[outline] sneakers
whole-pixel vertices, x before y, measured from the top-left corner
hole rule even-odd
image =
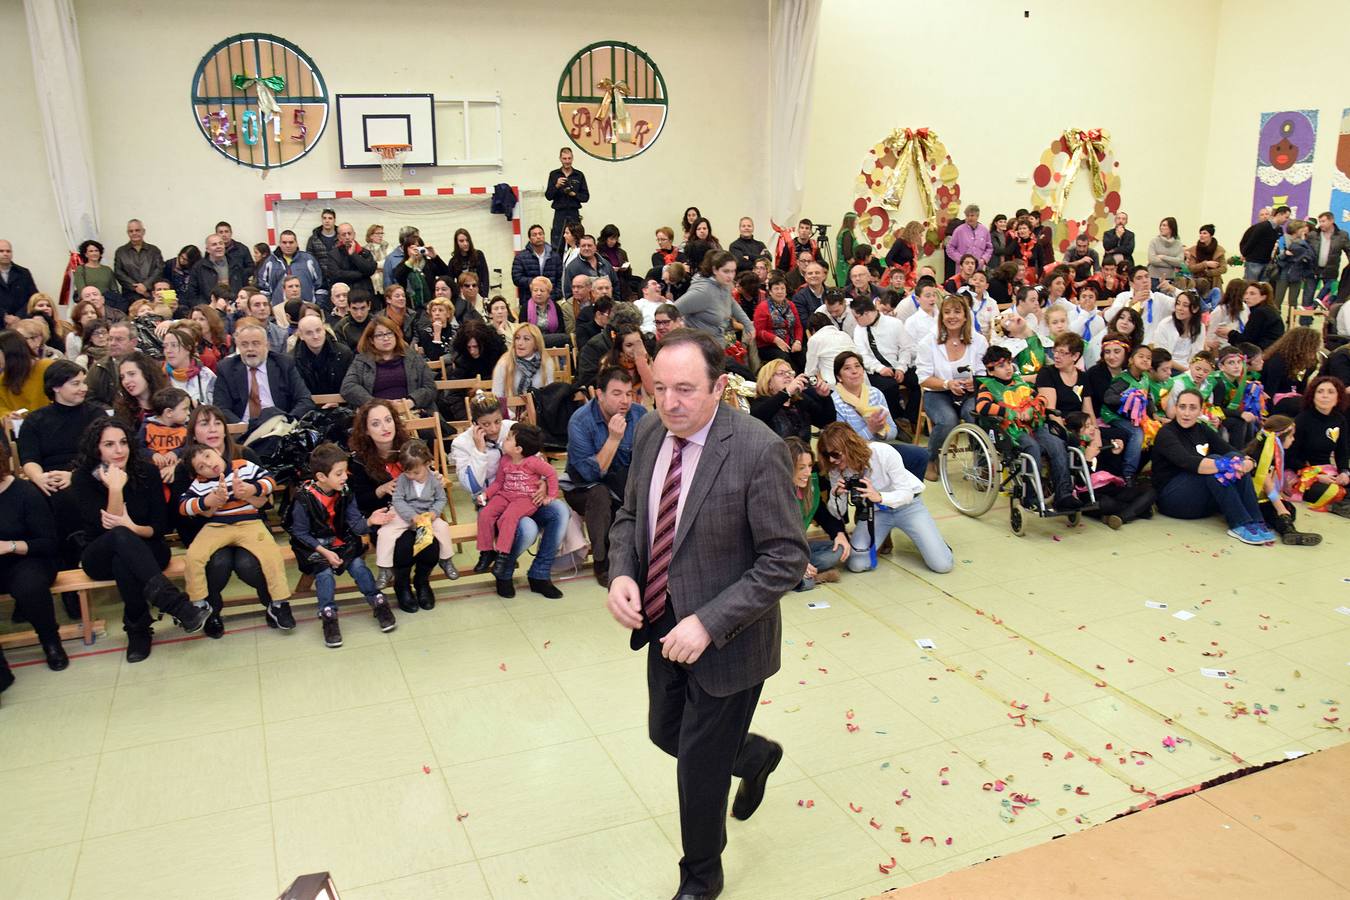
[[[378,594],[368,599],[372,607],[374,616],[382,632],[389,633],[397,627],[396,619],[383,594]]]
[[[338,610],[336,606],[328,606],[321,610],[320,617],[325,645],[330,648],[338,648],[342,646],[343,641],[338,620]]]
[[[1253,523],[1239,526],[1228,530],[1227,534],[1246,544],[1253,545],[1262,545],[1274,542],[1276,536],[1263,527]]]
[[[451,557],[443,558],[439,563],[440,567],[448,580],[455,580],[459,578],[459,572],[454,563]]]
[[[296,629],[296,622],[288,602],[282,601],[270,603],[266,611],[267,618],[270,626],[286,631]]]
[[[175,620],[186,634],[193,634],[201,630],[212,613],[211,607],[204,602],[195,603],[185,600],[172,614]]]
[[[378,591],[382,591],[389,586],[393,579],[393,574],[392,569],[381,566],[378,569],[375,583]]]

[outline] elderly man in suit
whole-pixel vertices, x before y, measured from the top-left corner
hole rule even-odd
[[[256,318],[244,317],[236,325],[234,336],[237,355],[228,357],[219,363],[214,391],[214,403],[236,421],[247,421],[250,432],[266,419],[280,414],[296,418],[316,408],[310,392],[292,358],[269,351],[266,328]]]
[[[678,900],[712,899],[721,893],[727,795],[733,774],[741,779],[731,814],[741,820],[751,816],[763,798],[767,778],[782,759],[782,746],[748,731],[765,680],[780,668],[781,622],[779,602],[802,578],[809,559],[792,490],[792,466],[785,444],[762,423],[721,403],[726,381],[723,347],[707,333],[682,328],[665,337],[653,365],[656,416],[646,416],[637,427],[625,499],[610,533],[608,610],[620,624],[632,630],[632,649],[648,648],[649,738],[676,759],[683,849]]]

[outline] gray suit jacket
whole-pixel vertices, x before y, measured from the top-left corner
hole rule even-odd
[[[800,583],[810,558],[791,484],[792,469],[785,443],[762,422],[719,404],[679,520],[668,578],[668,600],[677,620],[696,613],[713,640],[689,670],[702,689],[715,696],[728,696],[762,682],[780,669],[781,633],[780,597]],[[648,496],[656,457],[667,432],[658,415],[648,415],[638,424],[624,503],[615,517],[610,535],[610,577],[629,576],[644,588],[649,550]],[[650,642],[647,625],[633,633],[632,646],[636,651]]]

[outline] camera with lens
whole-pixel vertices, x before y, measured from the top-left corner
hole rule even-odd
[[[818,376],[812,375],[805,375],[805,385],[808,390],[812,390],[816,388],[819,382]]]
[[[828,232],[830,225],[826,223],[817,223],[813,225],[817,237],[821,240],[828,240]]]
[[[851,505],[858,507],[870,506],[870,502],[865,495],[866,487],[861,476],[852,476],[844,479],[844,486],[848,493],[848,498]]]

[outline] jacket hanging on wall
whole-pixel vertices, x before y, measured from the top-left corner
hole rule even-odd
[[[516,196],[511,186],[506,183],[499,183],[494,186],[490,210],[494,214],[502,214],[509,220],[513,219],[513,214],[516,203]]]

